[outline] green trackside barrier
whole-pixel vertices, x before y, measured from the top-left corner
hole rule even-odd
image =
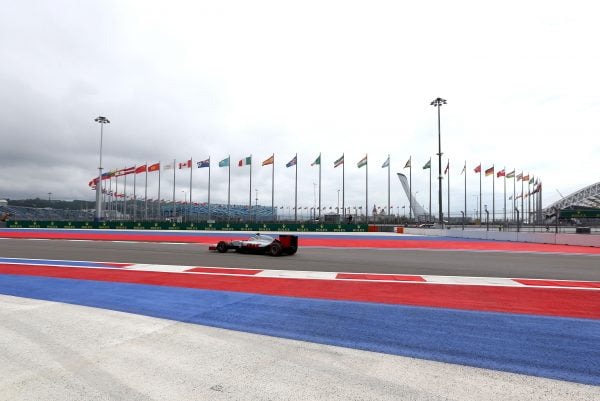
[[[266,231],[281,232],[285,231],[296,232],[368,232],[368,226],[364,224],[326,224],[304,223],[213,223],[195,222],[185,223],[163,222],[143,222],[121,221],[93,222],[67,221],[10,221],[6,223],[6,228],[43,228],[66,229],[85,229],[162,230],[219,231],[244,231],[255,232]]]

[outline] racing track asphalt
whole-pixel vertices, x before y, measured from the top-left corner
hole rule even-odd
[[[367,272],[372,273],[496,277],[555,279],[600,281],[600,256],[588,255],[471,251],[407,250],[403,249],[384,250],[380,249],[301,248],[295,256],[276,258],[258,255],[245,255],[233,253],[221,254],[209,252],[207,245],[189,244],[107,242],[81,241],[0,239],[0,256],[4,257],[75,260],[221,267],[348,272]]]

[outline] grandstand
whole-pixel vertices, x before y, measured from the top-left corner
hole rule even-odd
[[[93,211],[81,210],[56,209],[50,208],[39,208],[16,206],[0,205],[0,215],[6,213],[10,214],[10,220],[22,220],[45,221],[88,221],[93,219],[94,215]]]
[[[600,209],[600,181],[575,192],[563,198],[543,209],[543,213],[546,218],[553,218],[556,214],[557,211],[567,209]]]
[[[226,204],[211,204],[210,212],[212,220],[219,221],[224,221],[228,220],[235,221],[271,221],[274,215],[277,220],[277,208],[272,209],[271,207],[261,206],[253,206],[250,210],[247,205],[230,205],[228,215],[228,208]],[[193,220],[208,220],[208,204],[195,205],[185,204],[176,204],[174,210],[172,205],[165,205],[161,206],[162,215],[165,217],[182,216],[188,217]]]

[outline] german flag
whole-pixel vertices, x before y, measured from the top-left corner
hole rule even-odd
[[[492,167],[485,170],[485,176],[493,175],[494,173],[494,166],[492,166]]]

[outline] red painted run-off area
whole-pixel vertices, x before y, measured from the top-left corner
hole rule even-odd
[[[355,239],[346,237],[340,238],[305,238],[299,237],[299,246],[337,247],[360,248],[418,249],[458,250],[507,251],[564,253],[600,254],[600,248],[579,246],[492,241],[477,241],[413,239],[409,240],[397,239]],[[42,232],[29,231],[25,232],[0,232],[1,237],[18,238],[71,239],[117,241],[168,242],[181,242],[205,244],[214,244],[222,240],[230,240],[225,236],[217,236],[169,235],[162,235],[158,233],[145,234],[94,233]]]
[[[0,274],[9,274],[130,283],[240,292],[295,297],[380,303],[449,308],[480,311],[490,311],[555,316],[600,319],[600,290],[577,290],[569,289],[458,285],[331,280],[295,279],[222,275],[209,275],[120,270],[110,269],[93,269],[34,265],[0,264]]]

